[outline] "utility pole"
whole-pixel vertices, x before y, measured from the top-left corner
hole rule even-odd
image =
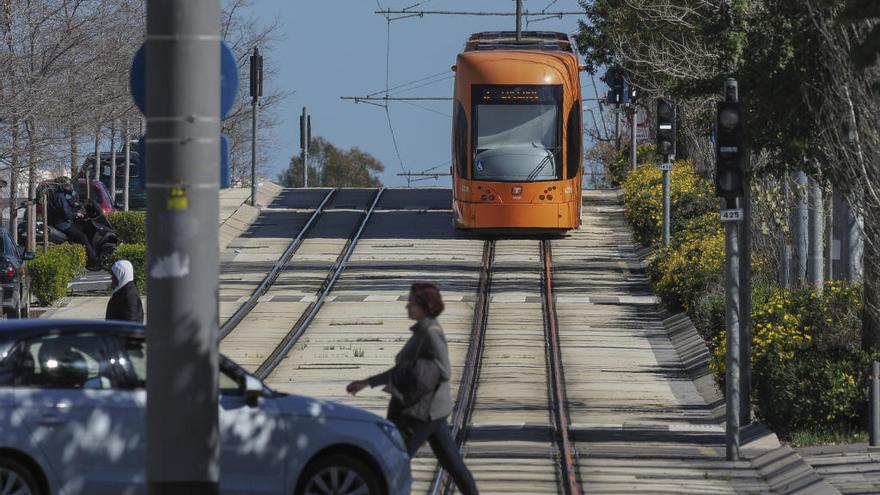
[[[743,162],[743,196],[742,200],[743,218],[739,225],[739,259],[740,306],[739,323],[741,335],[740,342],[740,358],[741,362],[740,383],[740,424],[747,425],[751,423],[751,345],[752,339],[751,316],[752,303],[751,269],[752,238],[751,233],[752,218],[751,189],[751,151],[749,146],[743,146],[742,158]]]
[[[522,37],[522,0],[516,0],[516,40],[520,41]]]
[[[94,178],[99,179],[100,177],[101,157],[100,146],[101,135],[100,130],[100,125],[96,126],[94,149],[95,157]],[[87,172],[85,175],[85,192],[87,201],[91,198],[91,190],[90,183],[92,179]],[[72,177],[72,181],[75,187],[77,183],[77,179]]]
[[[300,117],[300,132],[303,168],[303,187],[308,187],[309,154],[309,150],[311,137],[311,132],[310,115],[309,115],[306,107],[303,107],[302,113]]]
[[[147,362],[146,451],[146,482],[148,495],[171,494],[213,495],[219,494],[218,367],[218,301],[219,255],[215,245],[218,241],[220,138],[220,12],[218,0],[147,0],[146,72],[147,164],[149,179],[147,186],[148,277],[147,342],[150,358]]]
[[[742,332],[740,324],[740,271],[739,264],[740,248],[738,234],[743,215],[738,203],[743,198],[745,177],[743,166],[743,133],[742,114],[738,100],[738,88],[736,80],[730,78],[725,83],[725,100],[718,105],[716,127],[717,131],[716,148],[716,193],[721,199],[720,217],[725,226],[726,275],[725,279],[726,309],[726,412],[726,460],[738,460],[740,455],[741,395],[741,372],[742,361],[741,346]]]
[[[258,120],[259,98],[262,94],[262,67],[263,57],[260,55],[258,47],[254,47],[253,54],[250,59],[250,95],[252,99],[252,131],[251,164],[251,206],[256,206],[257,198],[256,170],[257,152],[257,136]]]
[[[656,116],[657,126],[656,130],[657,150],[662,157],[660,167],[662,175],[663,201],[662,224],[662,241],[664,246],[668,246],[670,242],[671,207],[670,188],[671,190],[670,175],[676,150],[676,105],[671,101],[660,97],[657,101],[657,111]]]

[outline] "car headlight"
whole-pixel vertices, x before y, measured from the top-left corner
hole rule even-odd
[[[406,452],[406,447],[402,437],[398,429],[391,422],[387,422],[377,423],[377,424],[381,430],[382,430],[395,446],[397,446],[401,451]]]

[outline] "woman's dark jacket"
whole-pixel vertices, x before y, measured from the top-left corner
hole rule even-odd
[[[112,320],[131,321],[140,323],[144,323],[144,313],[142,304],[136,284],[132,281],[123,286],[113,293],[107,307],[106,314],[106,320]]]
[[[447,343],[442,328],[435,318],[424,318],[410,328],[412,335],[395,358],[395,366],[387,371],[369,378],[368,382],[371,387],[384,385],[392,395],[388,413],[389,418],[402,414],[423,421],[430,421],[446,417],[452,412],[452,402],[449,388],[450,368]]]

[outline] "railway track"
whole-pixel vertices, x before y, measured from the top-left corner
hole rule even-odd
[[[486,241],[478,301],[473,315],[472,338],[451,422],[455,439],[467,456],[467,462],[483,492],[548,493],[580,494],[574,447],[570,434],[553,286],[552,253],[549,241]],[[452,484],[448,475],[439,468],[435,471],[429,494],[452,494]]]
[[[267,377],[288,352],[319,310],[340,274],[384,191],[380,190],[342,190],[328,193],[299,234],[290,244],[257,288],[221,327],[220,350],[261,378]]]

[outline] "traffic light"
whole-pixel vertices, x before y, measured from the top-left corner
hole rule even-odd
[[[725,101],[718,104],[716,127],[716,195],[727,198],[741,197],[743,193],[743,182],[742,151],[743,131],[741,109],[738,102]]]
[[[262,96],[263,92],[263,57],[259,54],[259,50],[256,46],[250,59],[250,96],[254,99]]]
[[[657,127],[656,131],[657,147],[657,152],[667,158],[672,155],[676,155],[676,108],[673,101],[661,98],[657,100]]]

